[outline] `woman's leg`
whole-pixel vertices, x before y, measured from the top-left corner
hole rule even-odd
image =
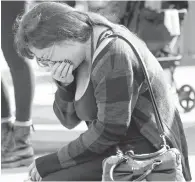
[[[116,151],[115,147],[111,148],[107,151],[107,152],[91,161],[72,167],[65,169],[63,169],[54,173],[52,173],[42,179],[42,181],[101,181],[102,179],[102,161],[107,157],[108,157],[112,155],[116,155]],[[138,139],[129,140],[129,143],[124,145],[124,144],[120,146],[121,150],[126,151],[132,149],[137,153],[141,154],[155,152],[156,150],[146,138],[140,137],[139,139],[137,138]]]
[[[116,147],[114,146],[93,160],[76,166],[65,169],[63,169],[54,173],[52,173],[42,179],[42,181],[101,181],[102,179],[102,161],[106,158],[113,155],[116,155]],[[157,149],[144,137],[140,134],[140,136],[137,135],[136,137],[130,139],[122,144],[118,145],[121,150],[125,153],[127,151],[132,150],[136,153],[139,154],[156,152]]]
[[[34,92],[34,77],[32,73],[30,65],[23,59],[18,56],[16,51],[14,47],[14,36],[12,28],[16,18],[18,14],[22,12],[24,7],[24,1],[2,1],[1,6],[2,4],[2,14],[1,12],[2,26],[1,28],[2,32],[2,50],[6,61],[10,69],[14,86],[15,99],[16,107],[16,120],[14,124],[13,131],[11,135],[15,142],[15,146],[13,150],[6,153],[6,154],[2,159],[2,167],[16,167],[22,165],[28,165],[32,162],[33,158],[33,150],[30,143],[30,128],[32,124],[31,117],[31,108]],[[27,159],[29,160],[24,160],[24,158]]]
[[[87,162],[83,164],[78,165],[67,169],[63,169],[57,172],[51,174],[43,178],[42,181],[101,181],[102,177],[102,161],[104,160],[105,156],[101,156],[99,157],[98,157],[92,161]]]

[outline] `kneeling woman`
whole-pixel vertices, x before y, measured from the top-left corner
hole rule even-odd
[[[161,139],[156,129],[156,124],[148,87],[144,80],[144,75],[140,65],[135,55],[130,47],[124,40],[110,36],[116,34],[123,36],[131,42],[137,49],[146,65],[149,76],[156,99],[163,121],[167,136],[171,145],[178,148],[183,155],[183,171],[186,179],[191,180],[188,161],[187,146],[182,124],[163,75],[163,71],[158,62],[148,49],[145,44],[128,30],[120,25],[113,24],[103,17],[93,13],[82,13],[66,5],[59,3],[45,2],[37,5],[27,13],[22,16],[18,23],[15,39],[18,52],[21,56],[31,58],[36,57],[39,65],[51,68],[52,76],[58,88],[55,94],[55,99],[53,107],[56,115],[62,124],[69,129],[75,128],[83,119],[88,125],[88,130],[67,145],[61,147],[57,152],[40,157],[30,166],[29,174],[32,180],[43,181],[94,181],[101,180],[102,172],[102,163],[103,159],[116,153],[115,149],[117,145],[124,151],[131,149],[136,153],[144,153],[155,152],[161,146]]]

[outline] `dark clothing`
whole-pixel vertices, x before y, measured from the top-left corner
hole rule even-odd
[[[1,45],[2,49],[5,59],[9,66],[14,86],[15,99],[16,107],[16,120],[19,121],[27,121],[30,119],[31,115],[31,107],[34,91],[34,83],[32,71],[29,64],[22,58],[18,56],[14,47],[14,36],[12,28],[16,18],[18,14],[22,12],[24,8],[24,1],[1,1],[1,25],[2,23],[1,30]],[[3,111],[9,113],[10,116],[10,112],[8,108],[6,98],[3,98],[1,108],[2,106],[5,110],[7,107],[8,111]],[[2,97],[4,96],[3,94]]]
[[[90,162],[96,161],[101,154],[105,157],[109,150],[117,145],[124,147],[128,144],[134,149],[138,147],[137,153],[143,153],[160,148],[162,141],[156,128],[156,123],[152,104],[147,85],[145,81],[141,67],[134,53],[127,43],[120,39],[113,38],[96,57],[92,64],[92,68],[90,77],[92,84],[90,91],[87,90],[80,100],[75,102],[75,85],[76,79],[67,89],[58,85],[58,89],[55,95],[54,112],[64,126],[70,129],[74,127],[87,117],[91,122],[87,131],[82,134],[75,140],[64,146],[56,153],[41,157],[36,160],[36,165],[40,175],[48,180],[47,176],[51,173],[61,170],[67,172],[69,169],[73,171],[80,165],[84,168]],[[186,180],[191,180],[188,160],[187,145],[182,124],[174,103],[173,98],[164,77],[164,72],[156,59],[147,48],[143,42],[124,28],[120,27],[113,32],[123,36],[129,40],[138,50],[146,65],[149,76],[156,99],[158,108],[161,114],[167,138],[170,145],[179,149],[183,155],[182,161],[184,173]],[[83,116],[89,112],[81,113],[81,107],[94,113],[90,120],[89,116]],[[144,143],[138,142],[132,143],[137,137],[143,139]],[[138,136],[132,135],[136,127]],[[86,96],[92,97],[89,105]],[[70,178],[64,176],[65,181]],[[83,181],[88,179],[80,178]],[[97,177],[98,181],[101,176]],[[101,167],[97,166],[98,170]],[[76,175],[82,175],[81,173]]]
[[[9,94],[7,87],[4,82],[2,78],[1,79],[1,118],[6,118],[11,117],[10,107],[10,103]]]
[[[170,8],[171,5],[171,8],[180,9],[188,9],[189,8],[189,4],[187,0],[185,1],[162,1],[162,7],[163,9],[167,9]]]
[[[102,175],[102,162],[105,158],[116,154],[116,149],[112,146],[110,149],[99,155],[95,158],[84,163],[68,168],[62,169],[56,172],[50,174],[42,179],[42,181],[101,181]],[[157,150],[150,144],[148,140],[142,137],[138,138],[131,139],[128,143],[129,144],[124,144],[119,148],[126,152],[128,149],[132,149],[137,153],[151,153]]]

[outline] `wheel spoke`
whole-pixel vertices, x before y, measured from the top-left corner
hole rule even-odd
[[[189,85],[183,85],[178,91],[179,102],[182,108],[187,112],[191,111],[195,106],[195,90]]]

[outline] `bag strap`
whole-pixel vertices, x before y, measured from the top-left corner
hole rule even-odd
[[[147,176],[157,167],[162,163],[162,161],[157,159],[154,159],[151,164],[148,165],[148,169],[145,171],[144,172],[144,173],[137,178],[132,181],[133,182],[139,181],[143,181],[146,177]],[[115,168],[121,164],[122,163],[127,161],[125,160],[127,159],[124,158],[120,159],[117,163],[112,165],[110,170],[109,173],[110,179],[113,181],[115,181],[114,176],[114,170],[117,169]]]
[[[110,34],[112,35],[108,35],[107,38],[119,38],[123,40],[130,46],[137,58],[140,64],[144,74],[144,76],[146,80],[148,87],[152,102],[152,104],[154,111],[156,122],[159,134],[162,139],[163,144],[166,146],[167,146],[165,138],[165,134],[164,129],[162,122],[162,117],[161,119],[160,113],[158,109],[154,94],[149,78],[149,77],[146,66],[139,53],[133,44],[128,40],[124,37],[120,35],[116,34]]]

